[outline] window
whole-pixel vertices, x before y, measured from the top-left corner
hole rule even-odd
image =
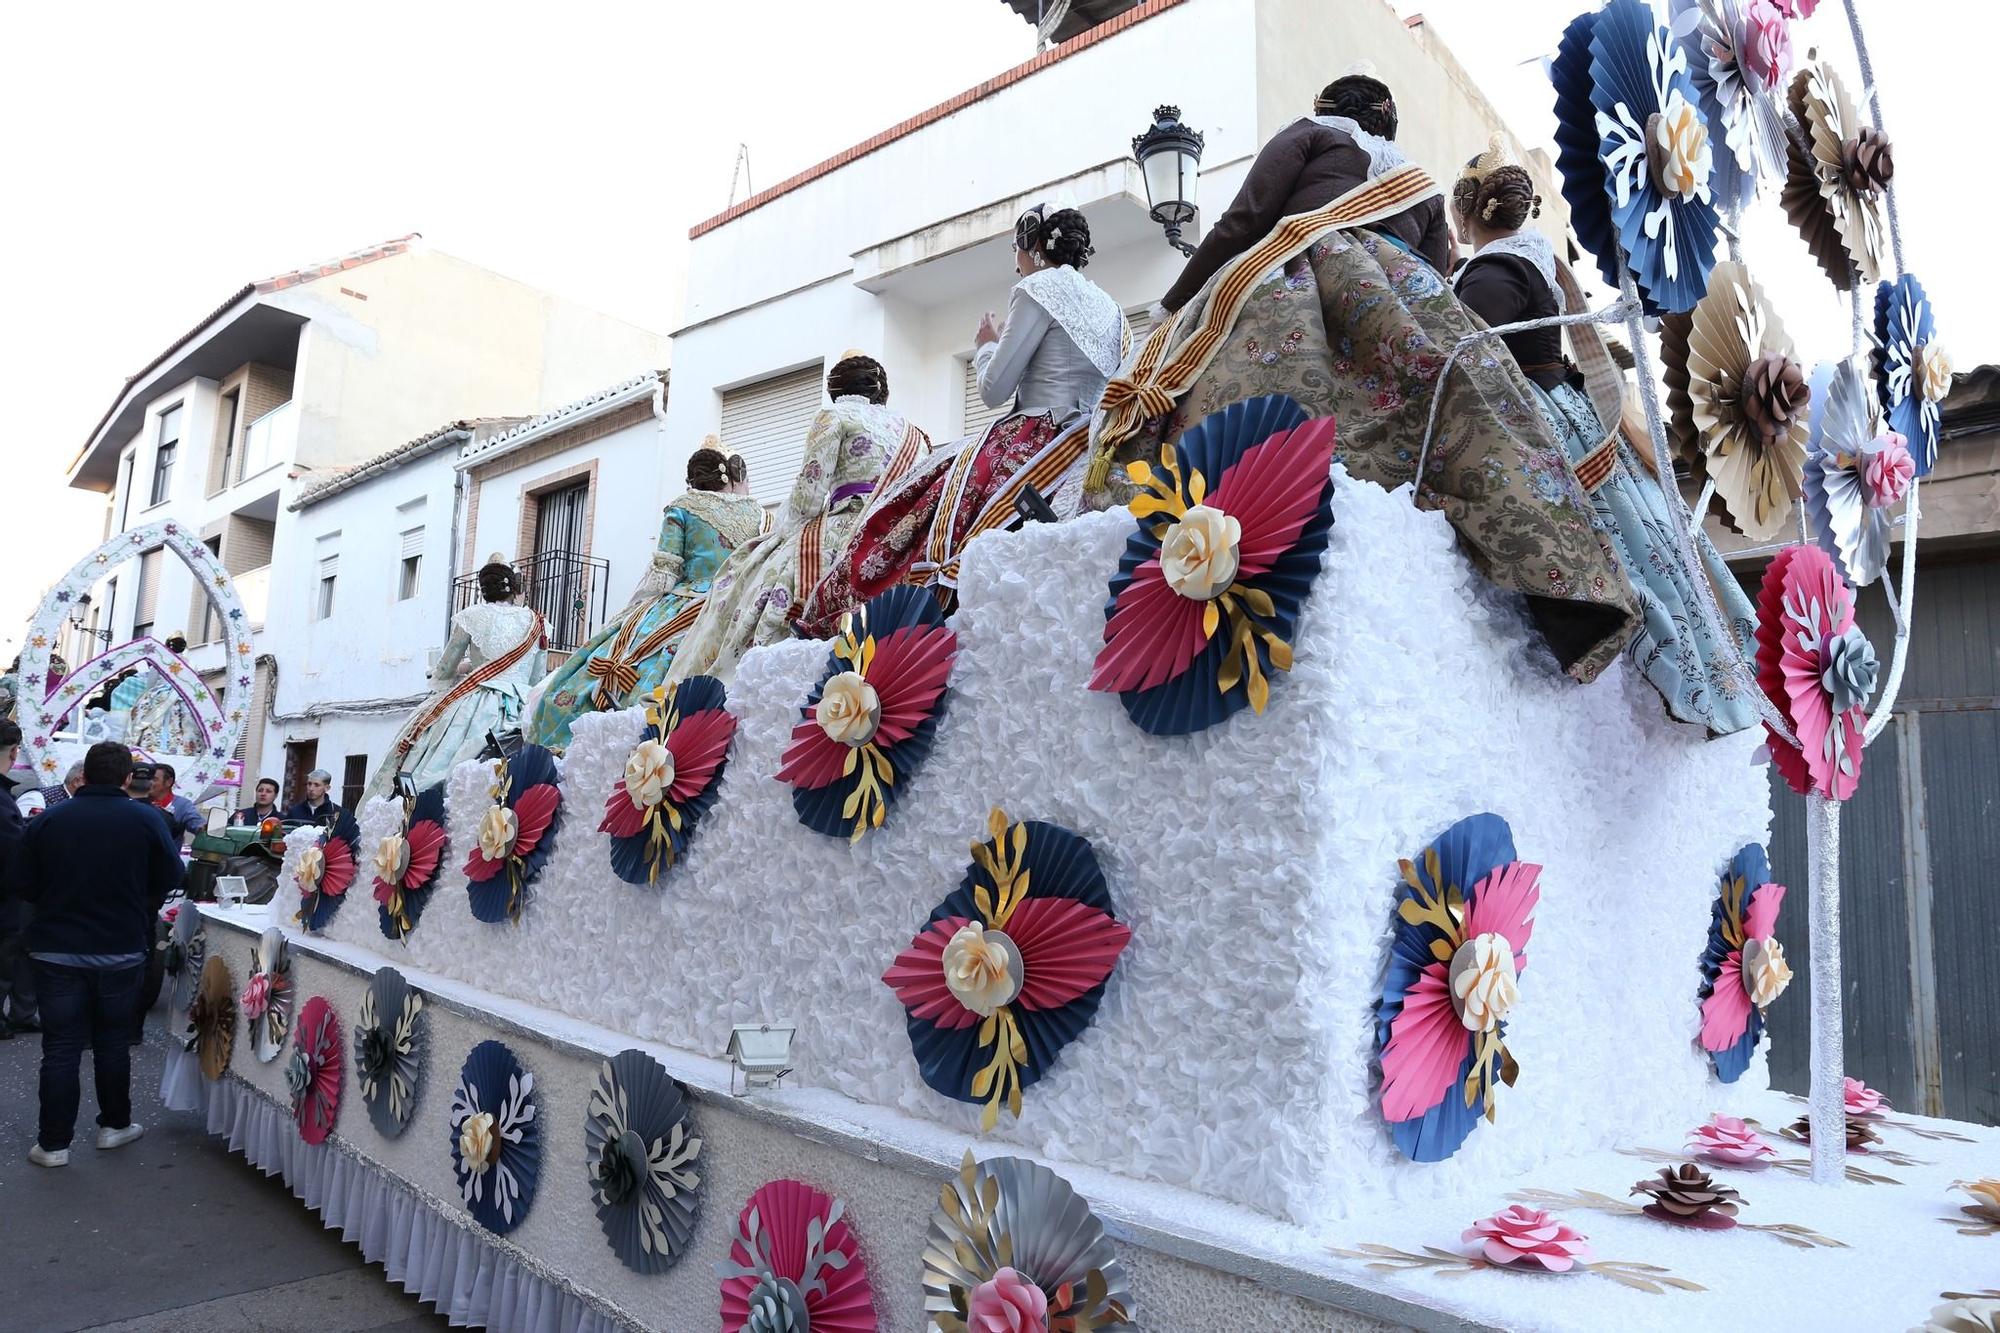
[[[998,408],[987,407],[979,392],[977,364],[970,356],[963,364],[961,436],[969,436],[982,431],[1012,410],[1012,400]]]
[[[155,465],[151,486],[149,505],[158,505],[170,497],[171,481],[180,438],[182,407],[177,405],[164,411],[159,418]]]
[[[417,597],[421,588],[422,551],[425,531],[422,526],[404,531],[401,535],[401,551],[398,584],[398,601],[406,601]]]
[[[211,458],[208,493],[213,495],[227,488],[236,479],[232,474],[236,452],[236,438],[241,408],[241,389],[232,389],[221,396],[219,419],[219,432]]]
[[[317,738],[298,741],[287,741],[284,745],[285,761],[283,779],[283,797],[286,804],[294,804],[304,800],[306,775],[317,767]]]
[[[338,804],[350,811],[358,810],[368,779],[366,755],[347,755],[344,761],[341,795]]]
[[[118,531],[123,532],[127,526],[134,470],[135,457],[134,453],[126,453],[121,459],[121,478],[119,484],[119,510]]]
[[[155,621],[163,553],[162,549],[156,548],[141,554],[132,638],[136,639],[150,635]]]
[[[338,547],[339,531],[319,536],[316,547],[318,571],[313,614],[314,621],[328,619],[334,612],[339,560]]]
[[[222,616],[209,596],[207,588],[198,579],[193,589],[193,604],[190,619],[200,627],[193,642],[200,644],[215,642],[221,638]],[[222,540],[220,536],[204,538],[204,544],[220,563],[222,554]]]
[[[783,502],[790,490],[803,457],[805,436],[822,403],[823,367],[816,365],[729,390],[722,394],[721,438],[746,461],[752,495],[767,506]]]

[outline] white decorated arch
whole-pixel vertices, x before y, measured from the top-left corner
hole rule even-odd
[[[16,708],[23,731],[24,761],[49,782],[60,776],[55,738],[63,719],[120,672],[143,664],[151,667],[167,682],[197,721],[206,745],[189,759],[179,785],[195,792],[217,782],[241,781],[234,754],[244,726],[246,700],[254,678],[254,657],[247,616],[226,570],[202,542],[176,521],[166,520],[116,535],[77,563],[45,595],[31,623],[20,663],[20,693]],[[227,656],[219,701],[186,660],[150,636],[129,641],[83,663],[51,689],[47,685],[51,654],[70,610],[98,581],[154,547],[170,550],[189,568],[210,604],[220,613]]]

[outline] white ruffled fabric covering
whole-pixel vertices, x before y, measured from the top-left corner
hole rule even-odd
[[[1074,828],[1097,847],[1120,915],[1135,931],[1094,1024],[986,1140],[1181,1186],[1315,1226],[1370,1202],[1503,1185],[1542,1163],[1612,1143],[1668,1140],[1766,1080],[1761,1060],[1734,1090],[1717,1086],[1697,1049],[1696,970],[1720,867],[1739,845],[1765,837],[1770,808],[1753,735],[1712,742],[1665,717],[1656,694],[1621,664],[1590,688],[1564,679],[1518,609],[1468,568],[1443,518],[1338,471],[1332,548],[1269,709],[1188,739],[1149,738],[1085,682],[1102,638],[1104,590],[1132,521],[1123,511],[978,539],[963,561],[960,658],[934,750],[887,823],[856,847],[803,829],[775,772],[799,704],[825,664],[825,644],[792,642],[748,654],[729,693],[740,727],[719,794],[688,859],[652,891],[618,881],[596,823],[643,721],[638,711],[585,717],[573,728],[557,847],[515,926],[473,920],[461,868],[491,781],[487,765],[462,764],[448,784],[449,858],[417,930],[404,946],[383,940],[364,887],[327,933],[385,956],[639,1036],[713,1055],[738,1021],[798,1023],[795,1080],[931,1119],[977,1139],[977,1111],[924,1086],[882,971],[961,876],[990,806]],[[1484,809],[1509,820],[1522,858],[1543,864],[1542,903],[1509,1035],[1522,1078],[1452,1161],[1421,1167],[1400,1159],[1375,1110],[1374,1017],[1398,862],[1458,818]],[[383,820],[374,805],[362,812],[364,868]]]

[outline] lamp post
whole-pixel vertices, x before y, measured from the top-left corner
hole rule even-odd
[[[112,642],[113,634],[109,629],[102,629],[84,624],[84,617],[93,602],[89,593],[84,593],[77,598],[70,613],[69,622],[73,630],[80,634],[97,638],[108,646]]]
[[[1133,140],[1133,154],[1140,165],[1149,201],[1150,217],[1163,227],[1167,242],[1184,255],[1192,255],[1195,247],[1181,240],[1181,228],[1197,216],[1196,193],[1204,135],[1181,124],[1179,107],[1164,105],[1155,108],[1153,126]]]

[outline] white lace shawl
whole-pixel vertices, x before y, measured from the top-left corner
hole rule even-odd
[[[1020,279],[1018,285],[1057,323],[1098,370],[1108,377],[1117,372],[1124,353],[1124,317],[1121,307],[1100,287],[1068,265],[1061,265],[1035,271]]]
[[[1341,116],[1314,116],[1306,118],[1320,125],[1347,133],[1369,154],[1371,178],[1378,177],[1408,162],[1408,158],[1395,143],[1362,129],[1353,118]]]

